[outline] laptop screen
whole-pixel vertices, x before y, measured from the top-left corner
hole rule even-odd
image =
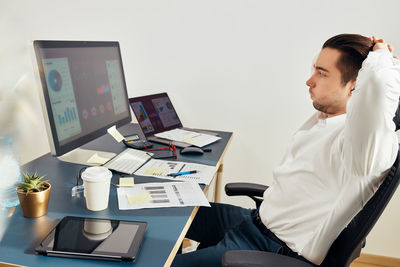
[[[129,99],[130,105],[144,134],[146,137],[154,135],[154,134],[182,127],[181,122],[166,92],[152,95],[131,98]]]

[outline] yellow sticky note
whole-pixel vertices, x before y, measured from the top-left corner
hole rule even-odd
[[[100,165],[105,163],[109,160],[108,158],[104,158],[100,156],[96,153],[86,161],[88,162],[86,163],[91,164]]]
[[[182,141],[184,142],[189,143],[193,143],[197,140],[194,138],[187,138]]]
[[[149,192],[146,192],[141,194],[135,195],[126,195],[127,198],[130,205],[138,204],[143,203],[149,202],[153,199],[152,198]]]
[[[124,140],[124,138],[121,133],[117,130],[115,125],[106,130],[108,131],[107,132],[118,142],[122,142],[120,141]]]
[[[144,173],[146,175],[162,175],[163,171],[165,170],[161,168],[149,168],[145,170]]]
[[[134,177],[121,177],[119,180],[119,186],[122,187],[130,187],[134,186]]]

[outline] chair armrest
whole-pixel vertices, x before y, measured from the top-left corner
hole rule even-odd
[[[225,185],[225,191],[228,196],[247,196],[251,198],[255,203],[257,208],[259,208],[262,202],[262,198],[264,191],[269,187],[264,185],[252,183],[229,183]]]
[[[269,187],[264,185],[252,183],[229,183],[225,185],[225,191],[228,196],[249,196],[262,197],[264,192],[264,191]]]
[[[223,255],[222,260],[222,267],[242,267],[246,266],[251,267],[259,266],[270,267],[283,267],[281,266],[290,267],[314,267],[310,264],[291,257],[273,253],[261,251],[241,250],[235,250],[233,251],[228,251]]]

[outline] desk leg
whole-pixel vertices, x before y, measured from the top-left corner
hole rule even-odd
[[[194,208],[192,213],[183,229],[168,258],[167,259],[166,264],[165,262],[164,267],[169,267],[172,263],[178,250],[180,247],[189,228],[194,219],[195,216],[199,208],[198,206]]]
[[[217,171],[216,183],[214,195],[214,201],[217,202],[221,202],[221,198],[222,182],[223,164],[224,163],[221,163]]]

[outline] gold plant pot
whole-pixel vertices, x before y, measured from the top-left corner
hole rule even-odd
[[[17,188],[17,190],[18,196],[23,213],[24,217],[34,218],[42,216],[47,213],[49,198],[50,196],[51,186],[49,183],[45,183],[49,186],[46,190],[39,192],[35,192],[27,194],[23,192],[19,192]]]

